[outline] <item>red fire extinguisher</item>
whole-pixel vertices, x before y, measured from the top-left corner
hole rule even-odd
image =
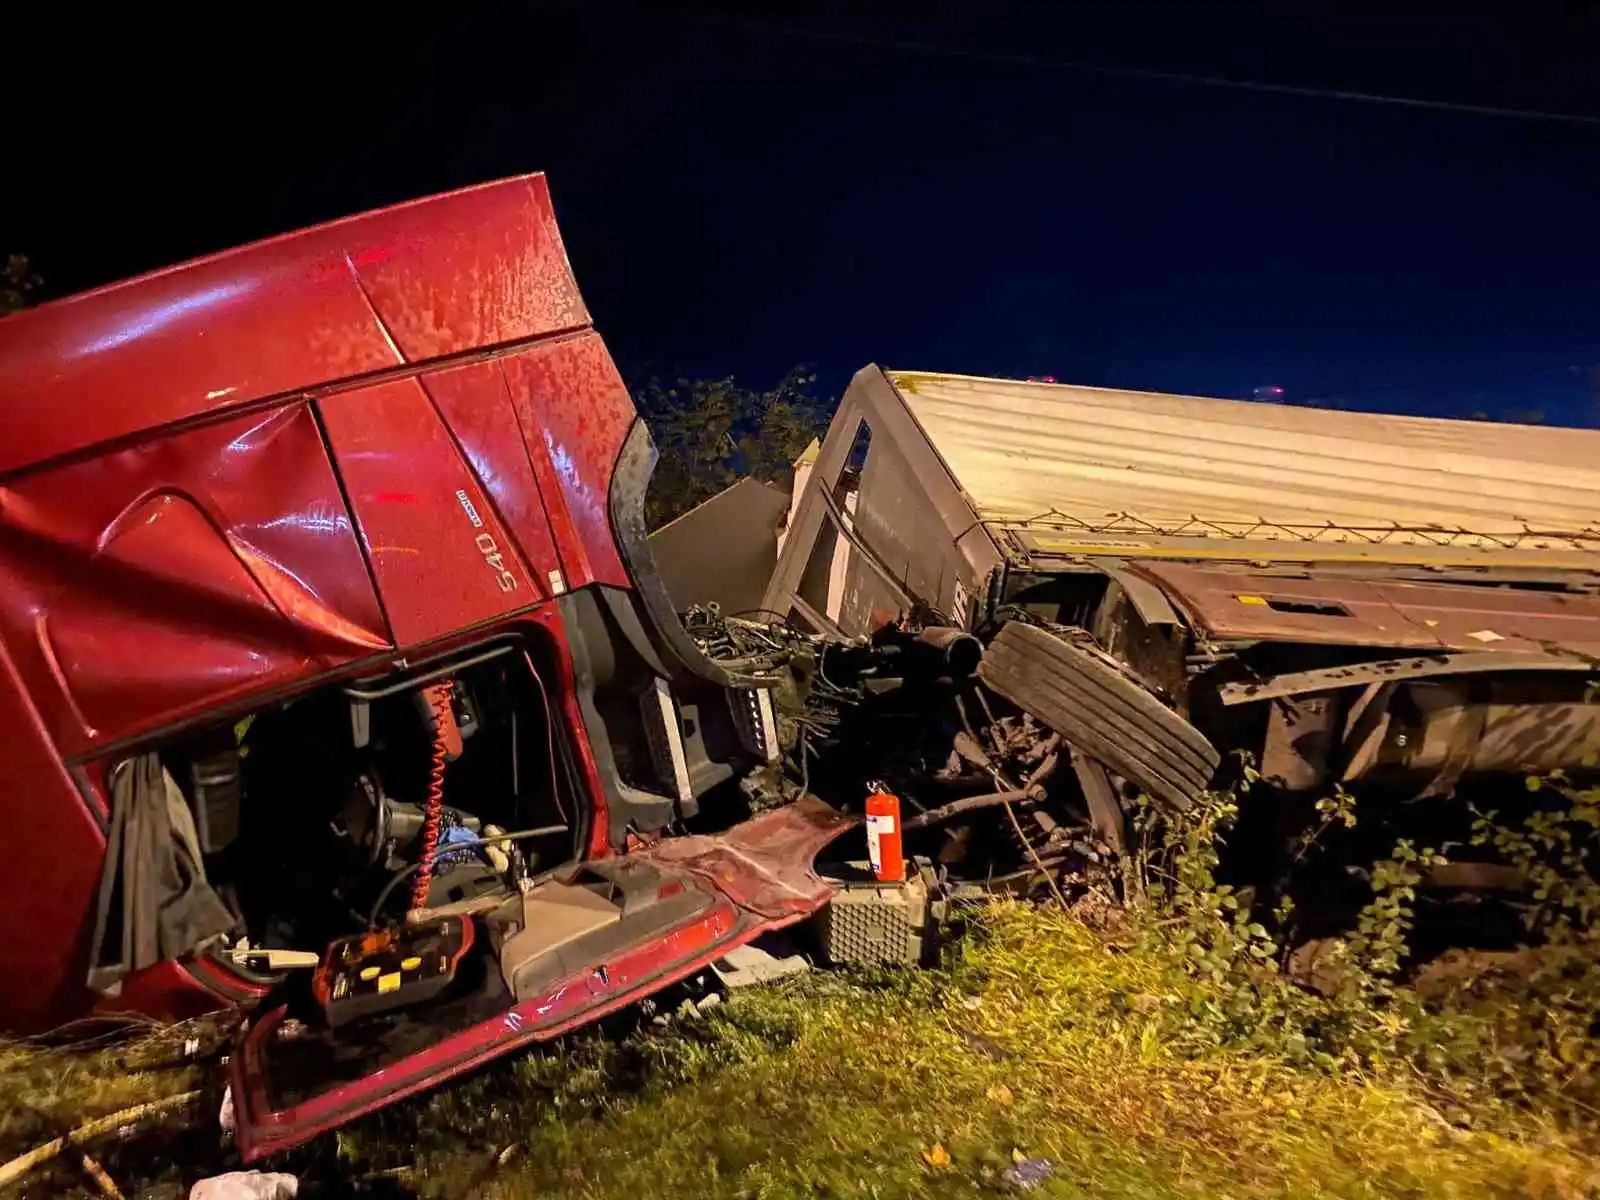
[[[901,832],[899,799],[879,786],[868,797],[866,803],[866,828],[870,862],[877,880],[881,882],[902,882],[905,877]]]

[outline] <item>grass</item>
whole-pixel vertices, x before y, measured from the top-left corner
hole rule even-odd
[[[591,1034],[492,1068],[462,1083],[365,1120],[280,1165],[303,1176],[302,1194],[536,1197],[994,1196],[1018,1191],[1004,1176],[1017,1159],[1050,1159],[1050,1177],[1029,1194],[1056,1197],[1590,1197],[1600,1193],[1594,1133],[1486,1101],[1466,1130],[1443,1120],[1404,1065],[1375,1074],[1299,1067],[1270,1054],[1219,1045],[1179,1010],[1175,959],[1159,949],[1115,943],[1069,915],[1003,905],[984,914],[940,971],[862,976],[813,975],[778,988],[745,992],[706,1012],[605,1037]],[[71,1121],[193,1084],[193,1068],[106,1074],[113,1050],[43,1061],[34,1050],[0,1052],[0,1087],[52,1119]],[[102,1157],[129,1194],[183,1195],[172,1145],[135,1140]],[[16,1105],[0,1117],[0,1148],[15,1154],[44,1131]],[[41,1196],[80,1182],[66,1163]],[[226,1166],[206,1147],[190,1172]]]
[[[88,1121],[166,1097],[206,1087],[220,1095],[215,1073],[206,1068],[227,1043],[227,1026],[204,1020],[156,1028],[134,1037],[119,1034],[113,1042],[104,1031],[71,1043],[0,1042],[0,1160],[6,1160],[69,1133]],[[84,1148],[118,1167],[117,1177],[151,1181],[165,1177],[175,1181],[182,1171],[180,1162],[214,1140],[190,1114],[179,1114],[178,1123],[139,1139],[116,1139]],[[62,1196],[87,1186],[78,1152],[69,1150],[44,1169],[28,1177],[12,1191],[23,1196]]]

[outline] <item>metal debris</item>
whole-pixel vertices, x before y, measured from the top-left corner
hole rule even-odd
[[[753,944],[737,948],[712,965],[712,970],[725,987],[732,989],[775,982],[808,971],[811,965],[803,955],[793,953],[781,956]]]

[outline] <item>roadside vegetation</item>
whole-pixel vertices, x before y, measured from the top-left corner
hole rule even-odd
[[[714,379],[679,379],[670,385],[655,378],[639,382],[631,390],[640,413],[647,420],[660,455],[646,498],[647,526],[656,529],[747,476],[769,483],[781,480],[812,441],[825,435],[833,407],[816,394],[816,375],[804,366],[795,366],[768,390],[755,389],[729,377]]]
[[[1139,871],[1149,898],[1127,910],[1092,892],[1068,910],[1001,903],[966,910],[938,971],[811,976],[704,1007],[679,994],[648,1015],[527,1055],[362,1122],[276,1165],[302,1177],[302,1195],[592,1197],[978,1196],[1021,1193],[1065,1197],[1589,1197],[1600,1195],[1600,970],[1595,949],[1600,893],[1591,871],[1600,794],[1569,791],[1560,779],[1536,783],[1547,803],[1524,823],[1481,813],[1478,833],[1531,878],[1525,951],[1445,960],[1443,985],[1426,998],[1405,982],[1419,871],[1437,852],[1403,843],[1372,875],[1372,899],[1319,992],[1291,983],[1272,935],[1212,873],[1235,812],[1222,796],[1152,839]],[[104,1111],[208,1084],[201,1063],[223,1043],[204,1026],[95,1049],[0,1052],[0,1152],[9,1156]],[[186,1116],[87,1147],[128,1195],[183,1196],[185,1181],[229,1166],[216,1136],[215,1086]],[[71,1151],[24,1194],[96,1194]],[[1327,822],[1351,819],[1331,802]]]

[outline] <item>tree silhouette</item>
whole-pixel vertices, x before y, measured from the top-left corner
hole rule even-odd
[[[25,255],[13,254],[8,256],[3,273],[0,277],[0,317],[26,306],[31,301],[32,295],[42,282],[38,275],[32,271],[29,260]]]
[[[635,400],[652,431],[660,456],[646,502],[647,522],[655,529],[748,475],[768,483],[780,478],[810,442],[825,431],[832,407],[811,393],[816,377],[804,367],[795,367],[770,389],[756,391],[729,377],[705,380],[681,379],[669,387],[654,379],[635,389]]]

